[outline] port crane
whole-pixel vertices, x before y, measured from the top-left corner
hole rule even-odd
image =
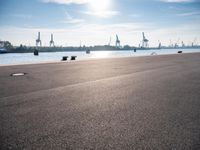
[[[143,37],[142,44],[143,49],[144,48],[148,47],[148,43],[149,41],[145,36],[143,31],[142,33]]]
[[[111,46],[111,42],[112,38],[110,37],[109,41],[108,46]]]
[[[178,48],[179,47],[180,39],[179,37],[177,41],[174,46],[176,48]]]
[[[169,41],[169,44],[170,42],[169,47],[173,47],[173,44],[171,38]]]
[[[197,44],[198,46],[197,42],[197,38],[196,37],[192,43],[192,47],[196,46]]]
[[[53,46],[55,46],[53,38],[53,34],[51,34],[50,47]]]
[[[120,47],[120,41],[118,35],[116,35],[116,47]]]
[[[158,41],[159,45],[158,46],[159,49],[161,49],[162,45],[160,41]]]
[[[183,41],[182,42],[181,44],[184,49],[185,45]]]
[[[38,47],[38,45],[42,46],[42,42],[40,38],[40,32],[38,32],[38,38],[36,40],[36,47]]]

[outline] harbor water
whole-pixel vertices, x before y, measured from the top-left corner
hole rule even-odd
[[[69,57],[73,56],[77,56],[77,60],[75,61],[86,60],[96,59],[105,58],[128,57],[145,56],[158,55],[177,54],[178,51],[182,51],[184,53],[189,53],[200,52],[200,49],[159,49],[161,50],[156,49],[154,50],[139,50],[136,52],[132,51],[134,50],[120,51],[91,51],[90,54],[86,54],[86,52],[45,52],[39,53],[39,56],[34,56],[33,53],[12,53],[0,54],[0,65],[7,65],[26,64],[38,63],[53,62],[57,62],[61,61],[62,57],[65,56],[69,56]]]

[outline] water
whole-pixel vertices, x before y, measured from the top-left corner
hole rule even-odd
[[[91,51],[91,53],[89,54],[84,53],[86,52],[51,52],[39,53],[39,56],[34,56],[33,53],[16,53],[0,54],[0,65],[8,65],[34,63],[53,62],[57,62],[61,61],[62,57],[65,56],[77,56],[77,60],[88,60],[102,58],[107,58],[126,57],[145,56],[149,56],[153,54],[154,52],[158,55],[173,54],[177,54],[177,52],[181,49],[162,49],[160,50],[139,50],[135,53],[132,51]],[[184,52],[182,53],[200,52],[200,49],[182,49],[180,50]]]

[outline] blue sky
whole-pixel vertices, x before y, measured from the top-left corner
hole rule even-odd
[[[35,45],[35,40],[37,37],[37,32],[40,31],[42,40],[44,45],[49,45],[50,35],[53,32],[55,39],[55,44],[66,46],[72,45],[77,46],[81,43],[85,45],[103,45],[108,43],[111,36],[114,45],[115,35],[118,34],[121,41],[122,45],[128,44],[138,46],[142,38],[141,33],[145,32],[146,36],[149,40],[150,47],[158,45],[158,41],[160,41],[165,45],[170,44],[170,39],[172,42],[183,41],[188,44],[195,40],[200,43],[200,0],[0,0],[0,39],[10,41],[15,45],[23,44],[30,45]]]

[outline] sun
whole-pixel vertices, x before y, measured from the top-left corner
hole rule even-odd
[[[89,3],[93,11],[98,12],[102,12],[107,10],[108,9],[109,9],[110,4],[110,0],[90,0],[90,3]]]

